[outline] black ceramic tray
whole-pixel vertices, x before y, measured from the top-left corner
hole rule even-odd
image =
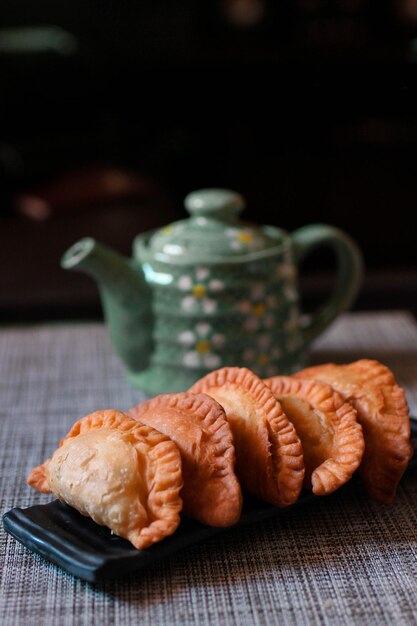
[[[15,508],[6,513],[3,517],[4,527],[12,536],[29,549],[74,575],[89,582],[97,582],[126,575],[144,568],[165,557],[183,548],[220,533],[226,529],[211,528],[185,518],[175,533],[161,542],[145,550],[138,551],[127,541],[114,535],[106,528],[98,525],[89,518],[83,516],[74,509],[56,500],[48,504],[33,506],[25,509]],[[240,521],[235,527],[239,527],[270,518],[284,511],[262,501],[246,497],[244,508]],[[298,501],[293,507],[299,507],[318,498],[307,492],[302,494]],[[417,422],[412,422],[412,437],[415,442],[417,436]],[[416,453],[409,466],[417,465]]]

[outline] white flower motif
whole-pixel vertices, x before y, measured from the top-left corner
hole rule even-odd
[[[233,240],[230,244],[230,248],[236,251],[240,251],[244,249],[244,245],[239,241],[237,240]]]
[[[219,367],[221,363],[221,360],[219,356],[214,354],[210,354],[205,357],[204,362],[205,366],[211,369],[213,369]]]
[[[210,275],[210,271],[209,269],[205,267],[200,266],[196,268],[195,274],[198,281],[202,281],[206,279]]]
[[[209,369],[213,369],[221,365],[221,357],[213,352],[212,347],[220,348],[225,344],[226,338],[218,332],[210,336],[213,330],[212,326],[206,322],[198,322],[194,328],[194,332],[189,330],[183,331],[178,337],[178,342],[184,346],[192,348],[184,354],[183,361],[184,365],[191,368],[200,368],[204,367]]]
[[[178,286],[181,291],[187,291],[191,289],[192,287],[192,281],[190,277],[186,275],[184,275],[179,278],[178,282]]]
[[[190,311],[196,308],[197,304],[195,298],[192,296],[187,296],[182,300],[181,304],[183,309],[187,311]]]
[[[209,287],[211,291],[216,293],[217,292],[223,291],[224,287],[224,283],[221,280],[217,279],[212,279],[209,283]]]
[[[225,287],[222,280],[215,278],[210,278],[210,269],[199,265],[194,272],[194,277],[187,275],[183,275],[178,279],[177,284],[180,291],[189,292],[181,301],[181,305],[184,310],[189,312],[202,310],[206,313],[213,314],[217,309],[217,300],[208,296],[222,291]]]
[[[193,332],[189,331],[184,331],[179,335],[178,339],[179,343],[186,346],[193,345],[196,339],[196,338]]]
[[[207,298],[203,300],[202,305],[203,311],[210,314],[216,311],[217,309],[217,302],[214,300]]]
[[[254,332],[261,328],[265,328],[269,329],[273,327],[275,323],[275,318],[273,314],[269,312],[267,307],[263,300],[265,299],[262,297],[254,301],[244,300],[238,302],[237,307],[239,311],[247,317],[243,321],[243,327],[250,332]],[[258,285],[253,288],[253,293],[260,296],[265,293],[263,285]]]
[[[230,244],[231,249],[237,251],[241,251],[252,250],[257,247],[259,247],[259,238],[255,237],[251,229],[247,228],[245,229],[231,228],[226,229],[226,235],[231,239]]]
[[[198,368],[200,364],[200,356],[198,352],[194,351],[189,351],[191,352],[187,352],[184,356],[183,362],[187,367],[192,368]]]
[[[196,331],[199,337],[201,337],[205,338],[209,334],[212,329],[211,325],[205,322],[201,322],[196,325]]]

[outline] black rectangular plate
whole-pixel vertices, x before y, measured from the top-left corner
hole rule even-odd
[[[45,505],[37,505],[25,509],[13,508],[2,517],[5,530],[26,547],[75,576],[90,582],[97,582],[124,576],[144,568],[181,549],[225,531],[225,529],[208,527],[190,519],[184,519],[175,533],[161,542],[145,550],[140,551],[136,549],[127,541],[114,535],[106,528],[97,524],[74,509],[56,500]],[[256,499],[245,497],[245,503],[241,518],[235,527],[241,527],[282,514],[283,510]],[[292,506],[297,507],[318,498],[309,492],[303,492],[297,503]],[[417,439],[417,422],[412,422],[412,438]],[[411,464],[417,464],[416,453]]]

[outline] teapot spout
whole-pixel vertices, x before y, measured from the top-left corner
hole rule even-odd
[[[68,270],[77,270],[89,274],[97,283],[100,293],[103,311],[115,349],[125,365],[130,372],[139,372],[148,366],[152,350],[152,328],[151,293],[150,288],[145,279],[141,266],[125,258],[91,238],[83,238],[68,249],[64,254],[61,260],[61,267]]]

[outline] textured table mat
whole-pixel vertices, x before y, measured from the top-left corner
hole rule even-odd
[[[0,528],[0,625],[73,626],[96,624],[145,625],[192,624],[216,626],[239,625],[361,624],[390,625],[417,624],[417,472],[408,473],[401,485],[394,505],[385,507],[369,500],[360,489],[352,487],[332,498],[331,507],[324,497],[301,509],[288,510],[272,520],[239,530],[229,530],[222,535],[188,549],[131,578],[94,586],[80,581],[29,552]],[[26,506],[51,500],[30,490],[24,481],[29,470],[50,454],[76,418],[99,408],[127,408],[139,400],[139,394],[126,385],[118,359],[113,355],[105,328],[98,323],[60,324],[1,329],[0,334],[0,475],[1,514],[15,506]],[[344,315],[314,346],[312,361],[347,361],[363,357],[378,358],[390,366],[406,390],[412,414],[417,415],[417,325],[409,314],[397,313]]]

